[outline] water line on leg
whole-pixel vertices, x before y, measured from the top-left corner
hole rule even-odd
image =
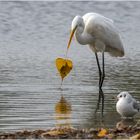
[[[99,94],[98,98],[97,107],[95,111],[95,114],[99,108],[100,102],[101,102],[102,94],[101,87],[100,89],[102,78],[102,71],[101,70],[99,61],[97,53],[95,51],[96,60],[98,68],[99,74]]]

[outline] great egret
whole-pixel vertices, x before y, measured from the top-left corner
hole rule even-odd
[[[123,44],[120,37],[119,33],[114,25],[113,21],[112,20],[101,15],[96,13],[88,13],[83,16],[84,17],[79,16],[75,16],[72,22],[71,28],[71,32],[67,48],[69,48],[72,40],[73,34],[80,45],[84,45],[88,44],[91,49],[95,54],[96,59],[99,72],[99,94],[97,107],[96,112],[98,108],[102,98],[102,109],[101,111],[103,116],[104,104],[104,94],[102,90],[102,87],[105,76],[104,59],[104,52],[108,52],[111,56],[120,57],[124,56],[124,51]],[[99,62],[99,59],[97,53],[100,52],[102,53],[102,70]]]

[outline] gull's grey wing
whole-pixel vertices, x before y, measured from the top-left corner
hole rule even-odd
[[[140,111],[140,103],[138,102],[134,99],[133,100],[133,108],[139,111]]]

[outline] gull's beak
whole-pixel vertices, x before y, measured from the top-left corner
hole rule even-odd
[[[69,48],[72,40],[72,38],[76,30],[77,26],[71,31],[70,36],[68,43],[67,50]]]
[[[111,100],[112,99],[116,101],[120,100],[118,99],[120,98],[116,96],[112,96]]]

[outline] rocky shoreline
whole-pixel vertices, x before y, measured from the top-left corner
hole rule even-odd
[[[78,129],[70,127],[56,127],[51,129],[45,130],[40,129],[32,131],[26,130],[19,131],[11,133],[1,133],[0,135],[0,139],[140,139],[140,127],[136,125],[134,126],[119,126],[113,129],[101,128],[80,129]]]

